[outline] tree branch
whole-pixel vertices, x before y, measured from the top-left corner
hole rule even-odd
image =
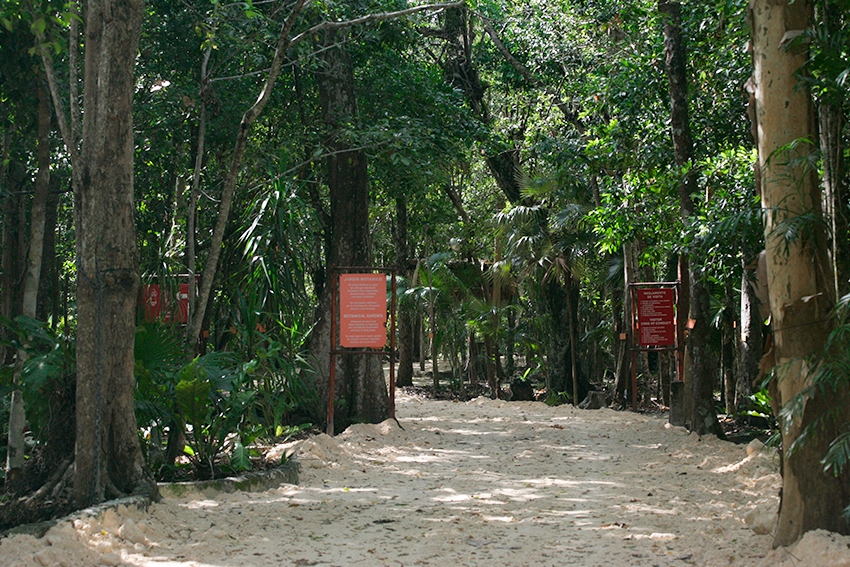
[[[501,40],[496,31],[488,19],[479,16],[483,24],[485,30],[495,46],[505,59],[526,81],[534,87],[541,89],[552,98],[555,105],[562,113],[567,120],[582,134],[585,129],[579,120],[577,115],[568,103],[562,100],[558,94],[546,87],[542,80],[531,72],[528,68],[515,58]]]
[[[459,1],[457,2],[422,5],[398,11],[368,14],[355,19],[335,22],[327,21],[322,22],[294,37],[290,43],[291,47],[307,38],[325,30],[333,30],[345,28],[376,21],[383,21],[397,18],[424,11],[433,11],[446,9],[463,7],[466,1]]]

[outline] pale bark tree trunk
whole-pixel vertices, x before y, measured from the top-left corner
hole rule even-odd
[[[735,340],[734,323],[735,319],[734,304],[734,296],[731,279],[727,278],[725,285],[725,303],[722,318],[722,338],[721,363],[726,413],[733,416],[737,410],[737,376],[735,370]]]
[[[321,51],[322,68],[317,72],[317,76],[323,119],[329,130],[328,147],[331,152],[326,160],[328,186],[330,191],[330,248],[328,252],[328,270],[333,266],[372,266],[371,239],[369,227],[367,157],[364,150],[352,148],[341,134],[341,129],[358,115],[353,69],[344,48],[337,44],[344,38],[341,33],[329,32],[323,37],[325,49]],[[377,423],[389,417],[389,399],[380,359],[377,355],[337,355],[336,382],[333,394],[335,406],[334,419],[336,431],[341,431],[350,424],[358,422]],[[328,400],[329,393],[330,348],[334,342],[330,334],[330,306],[332,285],[326,285],[320,303],[319,318],[311,336],[310,349],[315,359],[315,384],[321,400]]]
[[[296,0],[278,36],[275,52],[262,89],[256,101],[242,116],[228,172],[224,182],[218,215],[211,237],[210,251],[201,280],[197,301],[190,308],[193,312],[186,329],[187,350],[191,353],[197,351],[197,344],[211,295],[218,267],[223,242],[238,178],[252,125],[261,114],[268,103],[287,51],[291,45],[291,33],[297,17],[300,13],[306,0]]]
[[[21,314],[26,317],[35,318],[38,302],[38,292],[40,283],[45,233],[46,210],[48,197],[50,174],[50,111],[49,95],[39,82],[38,89],[38,120],[37,131],[38,149],[37,154],[38,166],[30,215],[30,235],[22,293]],[[20,482],[25,461],[24,427],[26,420],[22,391],[16,389],[12,395],[9,410],[8,450],[5,483],[6,488],[15,491],[15,485]],[[17,386],[20,382],[20,375],[27,358],[27,351],[23,348],[18,350],[13,379],[13,383]]]
[[[135,491],[156,492],[156,487],[145,466],[138,439],[134,408],[134,345],[136,299],[139,284],[138,259],[134,227],[132,102],[134,89],[134,66],[144,10],[143,0],[88,0],[86,12],[85,89],[81,184],[77,204],[79,223],[76,228],[78,264],[77,289],[78,325],[76,346],[77,390],[77,415],[74,482],[74,503],[81,507]]]
[[[739,399],[751,395],[755,381],[759,374],[759,363],[763,353],[763,335],[762,331],[763,323],[759,314],[759,304],[752,282],[755,275],[745,260],[742,275],[741,294],[738,374],[738,393]]]
[[[693,323],[685,347],[686,366],[685,370],[686,416],[690,429],[701,435],[710,432],[721,434],[714,406],[714,382],[712,378],[708,348],[710,333],[710,297],[701,268],[689,262],[688,276],[690,285],[689,318]],[[671,125],[676,165],[681,168],[690,166],[693,155],[693,146],[688,113],[686,61],[686,51],[682,34],[682,22],[681,7],[680,3],[659,0],[658,8],[664,18],[664,41],[671,106]],[[696,189],[695,171],[691,169],[678,186],[681,213],[684,223],[689,223],[694,211],[693,195]]]
[[[847,479],[824,473],[821,461],[837,429],[846,426],[847,388],[813,396],[808,390],[815,370],[807,361],[821,353],[832,323],[829,312],[833,293],[825,236],[815,222],[808,236],[800,236],[791,242],[784,238],[783,224],[800,215],[821,215],[821,198],[815,172],[796,165],[793,160],[811,152],[809,144],[801,143],[791,150],[786,149],[791,142],[803,139],[811,140],[814,130],[814,112],[809,92],[799,84],[796,74],[806,60],[806,49],[792,42],[810,23],[812,3],[804,0],[753,0],[750,6],[753,34],[754,76],[762,206],[766,212],[765,231],[768,282],[776,363],[774,392],[781,407],[792,402],[797,409],[782,425],[782,464],[783,486],[775,544],[788,545],[796,541],[806,532],[818,528],[847,533],[848,525],[840,513],[850,502],[850,484]],[[823,419],[823,427],[790,450],[805,428]],[[831,412],[836,419],[824,419]]]

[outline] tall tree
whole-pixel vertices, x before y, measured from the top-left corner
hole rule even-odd
[[[713,398],[714,382],[709,364],[710,360],[708,350],[711,320],[709,312],[710,296],[705,276],[699,266],[686,257],[682,257],[682,278],[688,277],[689,303],[690,332],[685,347],[686,373],[685,410],[690,429],[700,434],[711,432],[720,433]],[[664,18],[664,43],[671,109],[671,124],[676,166],[685,172],[678,188],[682,220],[686,225],[694,214],[694,203],[692,197],[696,189],[696,173],[693,167],[693,142],[689,118],[686,63],[687,57],[682,31],[682,18],[681,5],[677,2],[659,0],[658,7]]]
[[[367,157],[365,150],[345,139],[344,128],[356,120],[358,112],[353,69],[344,45],[344,32],[328,31],[323,34],[322,65],[317,75],[323,121],[328,129],[327,147],[330,153],[326,159],[327,181],[330,193],[330,248],[327,253],[329,271],[334,266],[372,266],[372,245],[369,226]],[[376,423],[389,417],[389,399],[380,359],[370,355],[346,355],[337,357],[337,381],[332,395],[339,410],[335,415],[337,430],[359,421]],[[321,399],[327,399],[329,392],[330,351],[336,339],[330,335],[330,302],[335,300],[331,295],[332,286],[325,286],[320,305],[319,320],[313,332],[311,346],[319,370],[316,377],[316,385]]]
[[[138,256],[134,225],[133,178],[133,135],[132,104],[135,85],[134,68],[144,11],[144,0],[90,0],[86,3],[84,116],[80,184],[77,195],[77,307],[78,313],[76,366],[77,370],[77,406],[74,488],[75,505],[83,507],[113,497],[138,491],[156,492],[155,484],[145,466],[139,443],[134,412],[134,345],[136,299],[139,285]]]
[[[750,6],[753,34],[754,83],[762,205],[765,212],[765,233],[769,295],[771,309],[775,367],[772,388],[776,404],[785,407],[782,420],[782,465],[783,487],[775,543],[788,546],[808,531],[819,528],[848,533],[848,525],[841,512],[850,502],[850,485],[845,478],[824,472],[821,462],[837,429],[848,421],[846,385],[837,392],[819,392],[811,387],[814,370],[810,363],[812,357],[820,353],[827,339],[832,321],[829,311],[834,298],[825,236],[820,229],[821,199],[815,171],[805,165],[815,120],[810,93],[800,85],[796,73],[806,61],[806,50],[801,42],[795,41],[811,23],[812,3],[804,0],[754,0]],[[813,424],[816,433],[801,438],[802,432]]]

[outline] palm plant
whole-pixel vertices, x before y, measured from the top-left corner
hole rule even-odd
[[[578,362],[579,335],[578,324],[579,286],[584,260],[590,253],[591,235],[582,221],[589,208],[579,196],[580,190],[575,180],[561,179],[557,176],[525,177],[521,180],[526,203],[511,207],[496,215],[495,222],[504,241],[505,256],[520,281],[537,297],[541,311],[548,313],[551,326],[549,358],[550,373],[547,377],[547,392],[568,392],[574,403],[587,387],[586,383],[579,388],[580,380]],[[568,384],[566,376],[572,376],[572,385]]]

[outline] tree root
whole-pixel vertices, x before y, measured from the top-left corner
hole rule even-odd
[[[31,494],[4,502],[0,506],[0,532],[24,524],[40,522],[63,516],[73,511],[71,496],[74,467],[71,461],[65,460],[40,488]]]

